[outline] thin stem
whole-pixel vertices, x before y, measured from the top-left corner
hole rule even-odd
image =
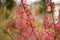
[[[31,27],[34,34],[37,40],[39,40],[34,31],[33,26],[32,28],[32,23],[30,22]]]

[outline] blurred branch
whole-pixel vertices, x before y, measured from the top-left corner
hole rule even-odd
[[[3,32],[8,34],[11,39],[11,40],[15,40],[14,39],[10,34],[10,33],[6,31],[6,29],[0,28],[1,29],[2,29]]]

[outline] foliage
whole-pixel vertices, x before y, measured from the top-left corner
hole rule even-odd
[[[15,0],[2,0],[4,1],[0,0],[0,7],[1,9],[0,10],[4,10],[2,9],[6,8],[10,11],[13,9],[16,4]]]
[[[6,0],[5,4],[7,4],[6,8],[11,11],[15,4],[15,1],[13,0]]]
[[[9,14],[7,13],[3,14],[2,15],[3,20],[4,19],[8,19],[9,18]]]
[[[46,13],[47,12],[46,8],[47,10],[46,4],[46,0],[40,0],[40,10],[39,8],[40,13]]]

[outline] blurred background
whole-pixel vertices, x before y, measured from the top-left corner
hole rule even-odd
[[[18,20],[16,18],[17,14],[16,16],[17,10],[16,6],[19,5],[20,1],[21,0],[0,0],[0,40],[11,40],[11,38],[14,38],[14,40],[18,32],[18,31],[19,30],[14,27],[15,25],[15,19]],[[46,14],[46,9],[45,11],[46,7],[45,0],[25,0],[25,4],[26,2],[29,6],[29,8],[32,12],[32,13],[36,20],[35,24],[37,25],[38,29],[38,30],[42,30],[43,29],[42,26],[43,21],[44,17],[44,14]],[[53,0],[51,1],[55,3],[55,8],[54,6],[55,10],[54,14],[55,20],[56,24],[57,23],[56,19],[58,18],[60,7],[60,0]],[[11,36],[10,37],[10,35],[11,35]]]

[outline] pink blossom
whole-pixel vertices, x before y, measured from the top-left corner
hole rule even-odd
[[[27,32],[24,32],[21,34],[22,36],[27,38],[28,36]]]
[[[46,37],[45,40],[52,40],[48,37]]]
[[[19,12],[18,13],[18,18],[23,18],[24,17],[23,13]]]
[[[29,34],[32,36],[34,36],[34,32],[31,30],[30,29]]]
[[[30,26],[30,22],[28,21],[26,21],[26,25],[29,27]]]
[[[60,29],[60,24],[57,24],[56,29],[58,32]]]

